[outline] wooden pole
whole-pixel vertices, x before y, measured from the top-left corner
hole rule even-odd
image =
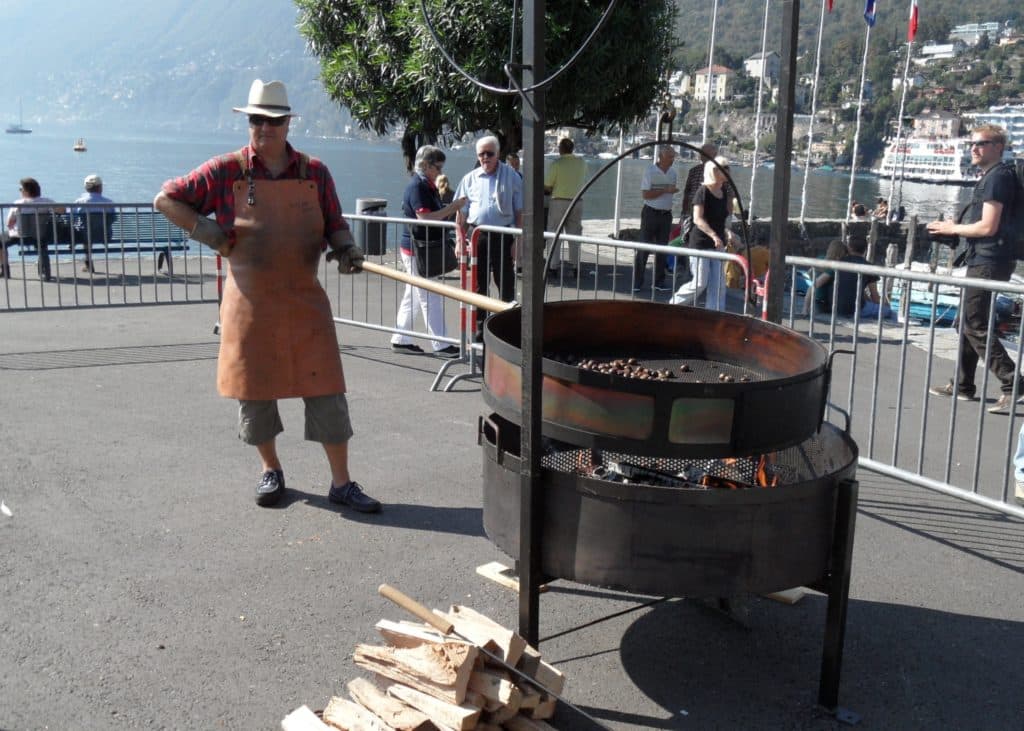
[[[506,302],[442,283],[434,279],[430,279],[414,275],[372,262],[364,261],[362,267],[363,271],[373,273],[448,297],[492,313],[502,312],[516,306],[515,303]]]

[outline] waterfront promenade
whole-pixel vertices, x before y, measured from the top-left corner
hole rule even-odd
[[[377,618],[404,619],[402,612],[377,596],[375,587],[386,580],[435,608],[462,602],[514,627],[517,597],[475,574],[476,565],[505,558],[482,534],[477,418],[484,410],[478,380],[461,381],[451,393],[428,393],[438,360],[390,352],[385,333],[339,327],[356,435],[352,444],[354,475],[386,508],[378,517],[341,512],[325,500],[327,468],[318,446],[301,442],[301,404],[285,401],[280,448],[291,493],[281,509],[257,509],[251,496],[258,469],[251,450],[235,440],[235,405],[215,396],[214,303],[2,313],[0,412],[0,497],[13,515],[0,515],[0,729],[272,729],[300,703],[319,709],[359,673],[349,657],[356,643],[375,640]],[[864,716],[862,729],[1008,729],[1021,727],[1020,671],[1024,640],[1024,522],[861,470],[859,508],[840,702]],[[616,729],[838,729],[816,706],[825,600],[812,595],[792,607],[755,597],[739,601],[735,620],[700,602],[676,599],[541,643],[541,650],[568,675],[567,697]],[[640,603],[645,598],[557,581],[541,599],[541,636],[554,635]],[[558,712],[558,728],[584,728],[570,712]]]

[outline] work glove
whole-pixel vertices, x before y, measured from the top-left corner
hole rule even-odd
[[[363,251],[354,243],[349,246],[329,251],[326,256],[327,261],[337,261],[338,267],[338,271],[343,274],[352,274],[361,270],[364,257]]]
[[[205,244],[222,256],[228,256],[233,248],[233,241],[214,220],[200,215],[193,229],[190,233],[190,238]]]

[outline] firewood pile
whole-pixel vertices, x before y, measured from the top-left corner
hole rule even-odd
[[[446,635],[428,623],[381,620],[375,626],[385,641],[384,645],[357,644],[353,656],[356,665],[373,675],[374,681],[359,677],[347,684],[349,698],[333,696],[320,716],[304,705],[281,720],[282,731],[322,731],[326,729],[343,729],[349,731],[425,731],[431,729],[464,731],[509,729],[513,731],[535,731],[555,728],[545,721],[553,716],[557,701],[550,693],[561,695],[565,681],[564,675],[547,662],[519,635],[470,608],[455,605],[446,613],[434,610],[435,614],[455,629]],[[481,648],[538,682],[536,686],[513,673],[484,652]]]

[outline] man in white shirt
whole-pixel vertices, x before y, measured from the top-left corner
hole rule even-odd
[[[661,145],[657,148],[656,161],[644,173],[641,184],[641,192],[644,203],[641,213],[641,240],[646,243],[664,245],[668,244],[672,223],[673,196],[678,192],[677,183],[677,175],[674,165],[676,150],[668,145]],[[643,285],[647,261],[650,252],[637,250],[635,254],[634,263],[633,292],[639,291]],[[666,255],[655,254],[654,289],[665,290],[671,288],[666,281]]]
[[[461,254],[474,228],[480,226],[522,227],[523,200],[522,179],[514,169],[498,160],[499,142],[495,136],[485,136],[477,141],[476,148],[480,166],[472,170],[463,177],[455,193],[456,199],[466,197],[469,202],[456,213],[458,251]],[[489,281],[492,275],[503,301],[514,301],[516,283],[513,256],[515,237],[511,234],[484,231],[480,237],[476,254],[478,271],[476,292],[487,296],[489,289]],[[476,312],[478,333],[487,313],[478,307]]]

